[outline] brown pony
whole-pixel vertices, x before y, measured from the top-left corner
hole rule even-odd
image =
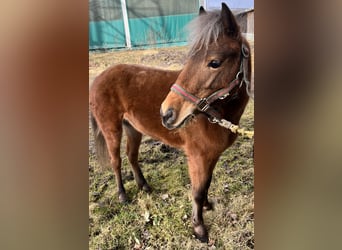
[[[122,180],[121,171],[120,144],[123,129],[127,136],[127,155],[132,166],[135,179],[139,188],[148,192],[151,190],[142,173],[138,161],[138,152],[143,133],[170,145],[182,149],[186,154],[191,181],[193,200],[193,207],[192,220],[196,237],[202,241],[208,241],[208,233],[205,227],[202,214],[203,210],[211,210],[212,206],[207,196],[214,168],[222,152],[233,143],[237,135],[226,128],[214,123],[225,119],[237,125],[249,98],[248,94],[251,88],[250,81],[250,65],[249,46],[246,40],[242,37],[234,16],[226,5],[222,3],[222,11],[206,12],[201,6],[199,17],[194,20],[191,25],[191,34],[192,40],[188,59],[184,68],[180,71],[170,71],[135,65],[116,65],[107,69],[96,78],[90,90],[90,102],[91,118],[99,153],[106,146],[115,175],[118,188],[118,195],[121,202],[128,201]]]

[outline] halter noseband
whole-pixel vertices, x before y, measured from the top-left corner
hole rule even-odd
[[[221,100],[225,98],[230,95],[231,90],[238,85],[240,88],[245,81],[247,93],[249,94],[248,88],[250,83],[248,79],[248,59],[250,55],[248,47],[243,43],[241,50],[241,57],[242,59],[240,64],[240,68],[234,80],[229,83],[227,87],[218,90],[213,93],[207,97],[201,98],[196,97],[198,96],[193,95],[177,84],[176,83],[172,85],[171,90],[181,96],[186,100],[194,104],[199,111],[204,113],[208,115],[211,121],[217,121],[221,120],[220,116],[216,110],[210,106],[214,102],[219,99]]]

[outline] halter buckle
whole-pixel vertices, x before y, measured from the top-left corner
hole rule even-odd
[[[206,98],[202,98],[197,104],[197,108],[201,111],[204,112],[210,107],[210,105],[207,100]]]

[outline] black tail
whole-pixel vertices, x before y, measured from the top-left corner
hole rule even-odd
[[[90,111],[90,116],[91,122],[94,138],[94,144],[98,161],[101,166],[107,166],[109,162],[109,157],[106,142],[104,137],[97,123],[95,118],[91,112]]]

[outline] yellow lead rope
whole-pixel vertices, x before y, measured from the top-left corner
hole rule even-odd
[[[214,118],[211,122],[216,123],[217,123],[221,126],[230,130],[234,133],[236,133],[245,137],[249,138],[253,138],[254,136],[254,131],[248,131],[244,129],[239,127],[239,126],[232,123],[231,122],[224,119],[219,120]]]

